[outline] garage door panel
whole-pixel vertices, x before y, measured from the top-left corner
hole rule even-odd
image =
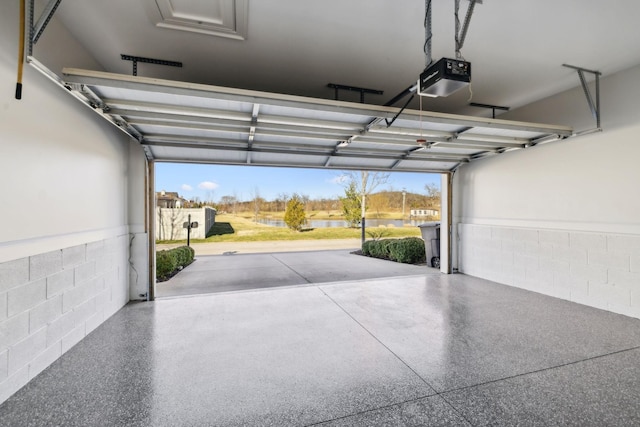
[[[93,108],[99,108],[102,115],[144,144],[151,144],[147,154],[152,159],[165,161],[236,162],[274,164],[293,167],[311,167],[404,170],[451,171],[461,163],[528,147],[540,142],[569,137],[573,132],[569,127],[466,116],[311,98],[83,70],[65,69],[63,73],[76,97]]]

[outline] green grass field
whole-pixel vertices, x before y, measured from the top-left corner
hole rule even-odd
[[[270,226],[256,223],[243,217],[225,214],[216,215],[216,223],[209,232],[207,239],[192,239],[192,243],[219,242],[241,242],[264,241],[293,240],[315,240],[361,238],[361,230],[343,227],[337,228],[323,228],[307,229],[300,232],[293,231],[286,228]],[[390,238],[414,236],[420,236],[420,228],[413,226],[406,227],[375,227],[367,228],[367,238],[376,237]],[[182,241],[159,241],[157,243],[179,243]]]

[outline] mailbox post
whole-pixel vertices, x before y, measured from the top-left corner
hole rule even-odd
[[[189,214],[188,217],[188,221],[183,223],[183,228],[187,228],[187,246],[190,246],[190,233],[192,228],[198,228],[198,223],[197,221],[191,222],[191,214]]]

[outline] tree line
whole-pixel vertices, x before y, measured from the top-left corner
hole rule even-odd
[[[271,213],[284,212],[286,217],[290,219],[287,223],[292,229],[299,229],[306,219],[306,212],[311,211],[332,214],[338,211],[351,226],[358,226],[365,217],[379,218],[384,214],[395,213],[407,217],[412,209],[428,209],[440,211],[440,188],[430,183],[425,185],[423,194],[408,192],[391,188],[384,190],[377,190],[388,183],[390,173],[363,171],[352,171],[341,174],[344,195],[334,198],[313,198],[303,193],[290,194],[282,192],[270,201],[261,196],[258,187],[253,188],[250,200],[240,200],[237,194],[222,196],[218,203],[208,202],[190,201],[191,207],[201,207],[207,205],[215,207],[219,213],[244,214],[250,212],[257,223],[260,216]]]
[[[294,194],[298,196],[306,211],[342,211],[342,197],[338,196],[331,198],[322,197],[318,198],[313,198],[308,195],[296,193],[281,193],[270,200],[260,197],[253,197],[248,200],[242,200],[233,195],[226,195],[221,197],[218,202],[202,202],[198,200],[191,201],[192,207],[213,206],[221,213],[240,214],[254,212],[257,206],[260,212],[266,213],[285,212],[288,201],[293,198]],[[373,217],[379,216],[386,212],[400,213],[402,209],[403,199],[402,191],[391,188],[371,194],[367,197],[367,213]],[[423,194],[409,192],[405,192],[405,208],[407,216],[410,209],[433,209],[440,210],[440,191],[436,189]]]

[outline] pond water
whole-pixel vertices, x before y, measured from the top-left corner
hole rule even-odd
[[[426,222],[430,222],[425,219],[415,220],[417,219],[408,220],[378,219],[366,219],[366,225],[369,227],[389,226],[394,227],[403,227],[404,225],[417,226]],[[307,220],[306,227],[311,228],[326,228],[347,227],[347,222],[343,220],[325,220],[319,219],[317,220]],[[277,227],[286,227],[284,220],[272,219],[261,219],[257,222],[264,224]]]

